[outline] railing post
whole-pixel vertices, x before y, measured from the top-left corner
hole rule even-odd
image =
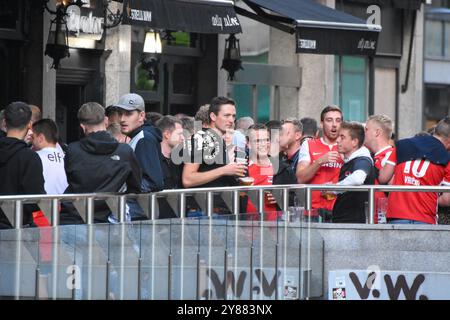
[[[233,214],[235,215],[239,215],[240,209],[240,197],[239,192],[238,190],[234,190],[233,193]]]
[[[180,195],[180,218],[182,218],[182,219],[186,217],[186,193],[184,192],[183,191]]]
[[[369,224],[374,224],[375,204],[374,201],[374,191],[373,187],[369,187]]]
[[[151,220],[155,220],[156,218],[156,204],[157,198],[155,193],[152,193],[151,196],[151,202],[150,207],[151,213],[150,211],[151,216]]]
[[[123,223],[124,222],[126,221],[126,196],[124,195],[120,196],[119,197],[119,222]]]
[[[264,189],[259,189],[258,192],[258,210],[262,215],[264,211]]]
[[[59,199],[55,198],[57,199],[52,199],[51,206],[51,212],[52,218],[51,216],[52,226],[55,227],[59,225]]]
[[[94,223],[94,201],[93,197],[88,197],[87,200],[87,224],[90,225]]]
[[[212,216],[213,208],[213,194],[210,190],[208,193],[207,191],[207,216],[210,217]]]
[[[282,209],[284,212],[288,211],[289,203],[289,193],[287,188],[283,188],[282,191],[282,197],[283,201],[282,205]]]
[[[22,228],[23,218],[23,214],[22,201],[20,200],[16,200],[15,203],[14,225],[14,229],[20,229]]]
[[[306,193],[305,191],[306,197],[306,208],[307,210],[311,210],[312,208],[312,191],[307,185],[306,187]]]

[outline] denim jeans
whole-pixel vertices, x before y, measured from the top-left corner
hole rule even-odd
[[[414,220],[402,219],[388,219],[388,224],[419,224],[426,225],[427,223],[419,221]]]

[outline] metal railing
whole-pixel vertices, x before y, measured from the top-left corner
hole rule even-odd
[[[289,206],[289,192],[304,191],[304,203],[307,210],[312,209],[312,191],[345,191],[368,192],[368,223],[373,225],[375,214],[375,192],[450,192],[450,186],[397,186],[375,185],[353,186],[321,185],[309,185],[297,184],[293,185],[246,186],[232,187],[201,188],[166,190],[157,193],[133,194],[100,193],[80,194],[48,195],[28,195],[0,196],[0,207],[15,229],[20,229],[22,225],[24,204],[36,204],[50,221],[52,226],[60,225],[59,212],[60,204],[64,201],[71,201],[86,224],[94,224],[94,200],[104,200],[119,222],[126,222],[126,200],[135,198],[149,220],[157,220],[158,203],[157,198],[165,198],[179,218],[186,218],[186,197],[193,195],[207,217],[211,217],[213,213],[215,195],[220,195],[229,208],[231,213],[235,215],[240,214],[240,205],[239,200],[241,192],[245,192],[256,206],[259,212],[263,212],[265,191],[271,191],[282,211],[287,211]]]
[[[281,292],[285,284],[294,283],[297,298],[320,297],[323,280],[323,242],[318,231],[310,227],[310,214],[305,217],[304,224],[295,219],[291,224],[289,217],[281,221],[248,220],[242,219],[239,200],[243,191],[255,203],[259,212],[263,212],[265,191],[270,190],[278,201],[283,211],[290,212],[289,195],[291,191],[304,191],[303,197],[305,210],[311,210],[312,191],[324,190],[369,192],[370,224],[374,219],[374,199],[376,191],[423,192],[450,192],[450,187],[361,186],[357,187],[344,187],[333,185],[285,185],[281,186],[252,186],[171,190],[146,194],[91,194],[4,196],[0,197],[0,206],[17,230],[7,230],[0,232],[1,259],[0,268],[0,294],[18,299],[34,297],[38,299],[44,297],[39,293],[45,284],[49,289],[48,296],[54,299],[64,298],[81,299],[109,299],[110,292],[117,292],[117,299],[139,299],[154,298],[181,299],[185,298],[208,299],[251,299],[286,298]],[[94,225],[94,200],[104,200],[120,222],[125,222],[127,199],[135,198],[150,221],[136,224],[104,224]],[[195,196],[208,219],[195,221],[190,219],[158,220],[158,197],[166,198],[181,219],[187,217],[186,206],[188,196]],[[23,204],[36,204],[51,221],[53,228],[41,231],[36,228],[22,229]],[[59,207],[63,201],[71,201],[87,225],[55,227],[59,224]],[[233,215],[229,215],[227,220],[212,220],[216,194],[220,194]],[[255,284],[264,276],[272,277],[275,286],[261,287],[254,293]],[[79,279],[84,279],[80,287],[67,287],[68,278]],[[41,256],[47,246],[51,257],[45,260]],[[295,210],[296,218],[304,218],[303,210]],[[40,239],[46,232],[50,234],[50,240]],[[226,286],[229,278],[234,287]]]

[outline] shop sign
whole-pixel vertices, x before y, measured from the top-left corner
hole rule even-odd
[[[100,17],[94,16],[92,11],[86,14],[81,12],[80,8],[76,6],[70,6],[67,10],[67,27],[71,35],[72,36],[92,39],[93,40],[100,40],[103,34],[103,30],[104,18]]]
[[[224,16],[220,16],[217,14],[211,17],[211,25],[214,27],[220,27],[222,31],[224,28],[240,26],[239,20],[235,17],[231,17],[228,15]]]

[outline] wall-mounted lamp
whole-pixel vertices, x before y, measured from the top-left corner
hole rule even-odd
[[[243,70],[240,52],[240,48],[239,39],[236,38],[234,34],[230,34],[229,38],[226,39],[224,56],[222,63],[221,69],[225,69],[229,73],[228,80],[233,81],[235,72],[239,70]]]
[[[158,31],[154,31],[152,30],[147,32],[146,32],[144,44],[143,52],[146,53],[160,54],[162,51],[162,44],[160,34]]]
[[[76,5],[82,7],[85,3],[81,0],[56,0],[56,11],[52,10],[48,7],[48,2],[51,0],[43,0],[43,6],[48,12],[55,15],[55,18],[51,22],[45,51],[45,55],[47,55],[53,59],[52,69],[58,69],[61,59],[70,56],[68,42],[68,32],[66,20],[67,12],[67,8],[72,5]]]

